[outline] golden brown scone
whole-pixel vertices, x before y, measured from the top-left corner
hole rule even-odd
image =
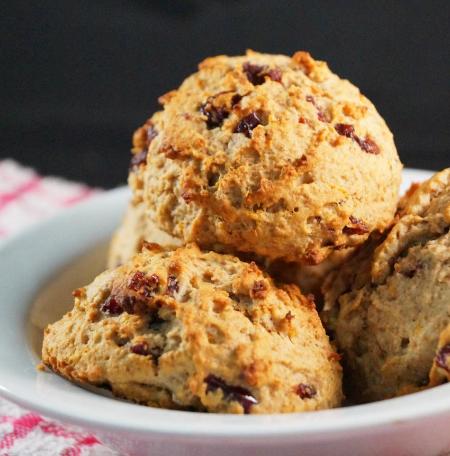
[[[143,201],[149,218],[160,228],[184,242],[194,241],[207,249],[249,252],[271,259],[318,264],[334,251],[363,243],[371,231],[384,229],[394,215],[400,181],[401,167],[391,133],[371,102],[364,97],[355,86],[332,73],[324,62],[316,61],[307,52],[297,52],[292,58],[249,51],[245,56],[208,58],[199,65],[199,71],[186,79],[179,88],[161,97],[164,110],[157,113],[135,132],[132,164],[129,182],[133,190],[135,203]]]
[[[400,202],[397,220],[391,229],[383,235],[373,236],[345,266],[328,277],[324,286],[325,304],[323,315],[328,326],[334,332],[339,349],[343,351],[345,364],[348,368],[349,391],[359,400],[377,400],[403,394],[439,384],[450,379],[450,169],[446,169],[419,186],[415,185]]]
[[[115,232],[110,245],[108,254],[107,265],[110,268],[116,267],[122,265],[140,251],[144,242],[156,243],[166,248],[180,246],[180,240],[173,237],[160,229],[152,223],[145,213],[145,209],[142,203],[135,204],[130,201],[120,226]]]
[[[341,370],[337,356],[328,340],[312,301],[301,295],[296,286],[279,287],[253,263],[245,263],[235,257],[213,253],[203,253],[193,245],[166,252],[153,244],[144,244],[143,251],[123,266],[103,273],[90,285],[75,292],[75,305],[73,310],[46,329],[42,355],[44,363],[55,371],[73,381],[97,385],[109,385],[116,395],[151,406],[231,413],[266,413],[307,411],[338,406],[341,401]]]

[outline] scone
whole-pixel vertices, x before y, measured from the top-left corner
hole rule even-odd
[[[271,260],[318,264],[335,251],[361,244],[373,230],[383,230],[393,217],[397,203],[401,166],[391,133],[371,102],[353,85],[332,73],[324,62],[316,61],[307,52],[298,52],[292,57],[264,54],[249,51],[245,56],[208,58],[199,65],[199,71],[186,79],[179,88],[160,97],[164,109],[156,113],[135,134],[129,183],[133,191],[133,204],[144,203],[146,213],[153,224],[185,243],[195,241],[203,248],[231,252],[249,252]]]
[[[382,236],[374,237],[342,268],[328,277],[324,286],[325,304],[324,317],[327,324],[334,333],[339,349],[343,351],[349,385],[348,393],[359,400],[378,400],[411,392],[450,380],[450,169],[446,169],[419,186],[415,185],[400,202],[397,220],[391,229]]]
[[[115,395],[152,406],[227,413],[266,413],[307,411],[338,406],[341,401],[341,370],[337,355],[330,344],[312,301],[301,294],[296,286],[278,286],[253,263],[246,263],[233,256],[201,252],[194,244],[168,252],[153,244],[144,244],[143,251],[121,267],[109,270],[98,276],[91,285],[75,291],[75,308],[46,329],[42,355],[44,363],[56,372],[76,382],[110,387]]]
[[[161,230],[146,216],[144,205],[141,203],[135,204],[130,201],[121,224],[114,234],[110,244],[107,262],[107,266],[111,268],[122,265],[140,251],[144,242],[156,243],[167,248],[180,246],[180,240],[173,237]]]
[[[355,247],[333,251],[325,260],[318,264],[310,265],[293,262],[288,263],[280,260],[274,261],[265,261],[265,267],[271,276],[284,283],[294,283],[301,289],[302,293],[307,294],[311,293],[315,296],[316,304],[320,304],[323,299],[321,288],[326,277],[334,270],[342,266],[354,252]]]

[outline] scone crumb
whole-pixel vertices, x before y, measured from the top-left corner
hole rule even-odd
[[[76,289],[72,291],[72,296],[76,298],[80,298],[85,296],[85,288],[81,287],[81,288]]]
[[[89,311],[87,315],[87,317],[90,322],[94,322],[98,320],[99,316],[99,314],[98,310],[94,309],[90,311]]]
[[[292,56],[292,60],[296,63],[302,68],[306,75],[310,75],[314,69],[316,65],[316,62],[312,57],[309,52],[303,51],[298,51]]]

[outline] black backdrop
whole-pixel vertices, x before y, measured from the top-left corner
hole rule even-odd
[[[256,50],[291,54],[298,49],[309,50],[314,57],[326,60],[334,71],[354,82],[373,101],[392,129],[403,161],[408,166],[438,169],[450,165],[450,147],[449,122],[450,117],[449,0],[413,1],[317,0],[313,1],[253,0],[201,0],[155,1],[133,0],[28,1],[17,0],[3,4],[0,20],[1,27],[0,120],[2,135],[1,157],[11,157],[36,167],[42,172],[61,175],[99,186],[109,187],[125,181],[132,131],[157,108],[156,97],[177,86],[186,75],[195,70],[197,62],[207,56],[221,53],[240,54],[248,47]]]

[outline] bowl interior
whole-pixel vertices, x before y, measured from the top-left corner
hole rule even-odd
[[[71,294],[72,290],[85,285],[93,280],[91,279],[104,270],[104,266],[106,262],[109,240],[100,243],[84,254],[73,260],[64,267],[49,281],[38,291],[31,305],[29,314],[26,322],[27,342],[31,353],[39,360],[42,346],[43,332],[47,325],[58,320],[68,311],[73,307],[73,298]]]

